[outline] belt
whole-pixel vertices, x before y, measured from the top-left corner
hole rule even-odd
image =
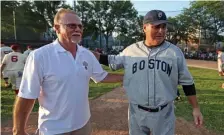
[[[160,111],[168,105],[169,104],[164,104],[166,105],[163,105],[157,108],[152,108],[154,109],[150,108],[144,107],[140,105],[138,105],[138,109],[139,108],[146,111],[151,112],[159,112]]]

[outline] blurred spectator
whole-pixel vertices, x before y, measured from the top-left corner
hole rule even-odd
[[[23,53],[27,58],[28,56],[29,55],[32,50],[33,52],[33,47],[29,45],[28,47],[27,45],[27,50]]]
[[[223,77],[224,75],[224,53],[222,49],[218,49],[217,51],[218,57],[217,56],[218,69],[219,75]],[[224,84],[223,82],[222,87],[224,90]]]

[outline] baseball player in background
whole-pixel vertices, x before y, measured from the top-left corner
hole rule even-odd
[[[5,56],[2,62],[1,67],[1,73],[4,69],[6,71],[10,80],[12,84],[12,89],[15,90],[15,93],[18,94],[19,89],[21,81],[23,71],[26,59],[26,58],[20,51],[20,49],[18,45],[12,45],[11,47],[13,51],[13,52],[10,53],[6,55]]]
[[[219,75],[223,77],[224,75],[224,52],[223,54],[222,49],[218,49],[217,51],[218,55],[217,61],[218,65],[218,69]],[[222,87],[224,90],[224,84],[223,82]]]
[[[102,55],[94,51],[94,53],[101,63],[105,65],[109,65],[114,70],[125,68],[125,74],[123,84],[128,96],[129,104],[129,135],[147,135],[151,133],[153,135],[174,135],[175,126],[174,101],[177,95],[177,88],[178,84],[183,86],[184,92],[193,108],[193,113],[194,121],[197,127],[201,126],[203,122],[203,118],[197,101],[195,87],[193,79],[188,70],[184,56],[181,50],[176,46],[166,41],[165,42],[165,37],[167,29],[167,18],[164,12],[159,10],[150,10],[145,16],[143,22],[143,28],[146,38],[145,40],[132,44],[125,49],[120,54],[115,56],[111,55]]]
[[[29,45],[28,47],[27,45],[27,50],[23,53],[27,58],[29,54],[31,54],[29,53],[33,51],[33,47]]]
[[[2,41],[1,44],[1,49],[0,47],[1,51],[1,63],[5,55],[13,51],[12,50],[10,47],[6,46],[5,45]],[[6,71],[4,69],[1,73],[5,83],[4,86],[7,87],[9,86],[8,80],[8,76]]]

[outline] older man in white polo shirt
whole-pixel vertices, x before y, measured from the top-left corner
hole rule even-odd
[[[89,84],[90,78],[95,82],[121,82],[123,79],[123,75],[114,74],[110,74],[104,71],[95,56],[88,50],[76,44],[81,40],[83,29],[80,19],[73,11],[65,9],[59,10],[54,19],[54,28],[57,34],[58,39],[52,43],[31,52],[27,59],[20,89],[14,110],[14,120],[13,135],[26,135],[25,126],[29,115],[33,107],[36,98],[38,98],[40,106],[39,111],[39,122],[38,126],[40,135],[53,135],[57,134],[64,135],[90,135],[91,131],[89,119],[90,119],[90,113],[88,97],[89,89]]]

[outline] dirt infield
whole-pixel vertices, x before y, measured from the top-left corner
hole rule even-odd
[[[125,91],[120,88],[118,88],[110,92],[91,102],[92,123],[93,131],[92,135],[128,135],[128,102],[125,96],[124,92]],[[177,118],[176,123],[176,135],[215,135],[210,132],[204,128],[199,128],[201,129],[195,128],[194,123],[190,123],[185,120],[181,118]]]
[[[122,88],[118,88],[94,100],[90,100],[91,114],[91,120],[92,126],[93,132],[92,130],[92,135],[128,135],[128,102],[123,89]],[[196,128],[193,124],[192,122],[188,122],[185,120],[181,118],[177,118],[176,123],[176,135],[217,135],[210,132],[206,129],[202,127],[203,128]],[[32,113],[32,114],[27,125],[27,131],[32,135],[35,131],[37,127],[37,113]],[[1,132],[2,135],[12,135],[12,120],[9,120],[9,121],[2,123]],[[188,61],[189,64],[198,64],[198,61]],[[213,63],[211,67],[211,68],[215,68],[215,63]],[[209,63],[208,63],[204,65],[209,65]]]
[[[217,66],[218,68],[217,63],[216,61],[209,61],[197,60],[193,60],[187,59],[187,62],[188,66],[193,67],[203,68],[217,70]]]

